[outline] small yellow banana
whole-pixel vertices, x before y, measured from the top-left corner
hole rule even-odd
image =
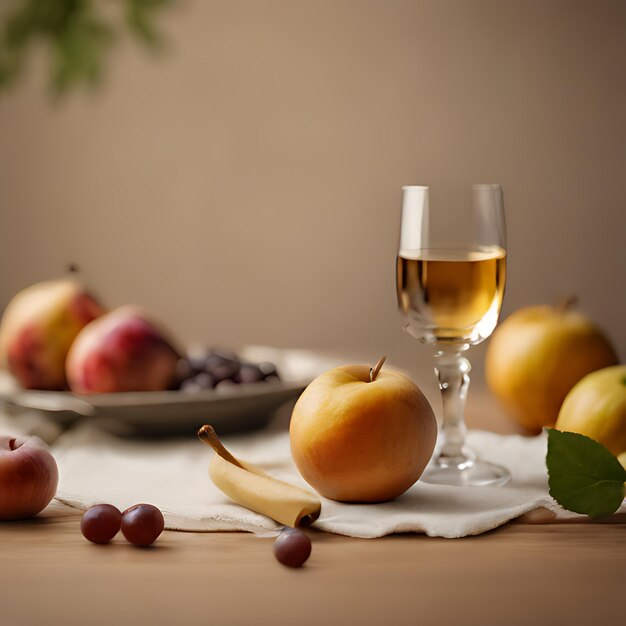
[[[258,468],[235,458],[222,444],[212,426],[205,425],[196,433],[203,442],[212,447],[215,453],[209,466],[209,474],[214,484],[225,494],[238,504],[269,517],[284,525],[293,526],[310,524],[320,516],[321,503],[318,497],[304,489],[271,477]]]

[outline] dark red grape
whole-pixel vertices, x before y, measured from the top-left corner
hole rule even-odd
[[[233,379],[239,371],[241,365],[236,356],[229,353],[223,353],[213,352],[206,358],[206,371],[212,375],[215,378],[217,382],[228,379]]]
[[[112,539],[120,530],[122,519],[122,513],[115,507],[109,504],[99,504],[92,507],[85,512],[81,521],[81,532],[86,539],[94,543],[106,543]]]
[[[285,528],[277,538],[274,543],[274,554],[277,560],[282,564],[289,567],[297,568],[302,566],[307,560],[311,553],[311,542],[308,536],[303,532],[294,528]]]
[[[233,380],[229,379],[225,379],[225,380],[220,381],[215,385],[215,389],[218,391],[222,392],[227,391],[232,388],[237,386],[238,383]]]
[[[156,507],[150,504],[137,504],[122,513],[121,531],[130,543],[139,546],[147,546],[152,544],[157,539],[164,529],[164,519],[160,510]]]
[[[190,366],[194,371],[194,373],[204,372],[206,368],[206,361],[208,357],[207,353],[203,354],[197,354],[188,357],[188,361]]]
[[[252,383],[259,382],[264,380],[265,376],[261,370],[256,365],[250,364],[242,364],[238,373],[234,377],[234,381],[241,383]]]
[[[183,382],[180,388],[184,391],[189,392],[196,392],[211,389],[215,386],[215,381],[212,375],[205,372],[197,373],[194,377]]]

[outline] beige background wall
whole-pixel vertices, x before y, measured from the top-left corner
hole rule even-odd
[[[619,0],[414,0],[188,0],[162,20],[172,48],[156,60],[129,43],[116,50],[107,82],[97,94],[74,96],[54,106],[34,73],[12,94],[0,97],[0,308],[21,286],[60,274],[68,261],[79,262],[92,286],[110,306],[133,301],[156,311],[186,341],[231,345],[258,343],[339,350],[372,358],[386,352],[394,363],[411,367],[431,396],[435,393],[428,352],[402,333],[395,309],[394,268],[401,186],[408,183],[443,185],[498,181],[505,189],[510,259],[505,314],[524,304],[553,301],[563,294],[578,292],[585,310],[610,332],[623,358],[626,354],[625,240],[626,216],[626,3]],[[482,347],[474,355],[479,382]]]

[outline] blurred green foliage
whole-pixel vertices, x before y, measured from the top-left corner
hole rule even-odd
[[[9,89],[24,71],[28,57],[32,49],[44,45],[50,61],[50,85],[55,93],[64,93],[78,86],[92,86],[97,83],[102,74],[108,51],[114,42],[125,30],[137,40],[150,48],[158,48],[163,42],[155,26],[156,15],[162,9],[173,4],[175,0],[0,0],[0,92]]]

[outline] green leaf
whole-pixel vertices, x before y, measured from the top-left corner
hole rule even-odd
[[[43,44],[49,55],[51,84],[58,95],[81,85],[94,86],[105,68],[109,50],[120,32],[125,29],[141,44],[152,49],[162,48],[163,40],[155,24],[157,16],[163,9],[174,5],[177,0],[116,0],[115,4],[122,9],[126,16],[126,23],[120,23],[119,11],[108,9],[109,3],[102,0],[12,0],[0,9],[0,92],[10,88],[28,67],[27,59],[32,50]]]
[[[141,40],[148,46],[154,48],[160,48],[163,44],[163,40],[153,23],[154,15],[157,11],[170,4],[170,0],[127,0],[126,19],[129,30],[140,40]]]
[[[113,33],[106,23],[99,20],[87,12],[74,14],[59,33],[54,46],[55,60],[53,79],[55,89],[60,92],[75,84],[86,83],[95,83],[100,75],[104,54],[114,38]]]
[[[546,461],[549,478],[550,495],[566,509],[593,517],[607,516],[613,514],[620,506],[625,496],[626,470],[615,457],[601,444],[583,435],[548,428],[548,447]]]

